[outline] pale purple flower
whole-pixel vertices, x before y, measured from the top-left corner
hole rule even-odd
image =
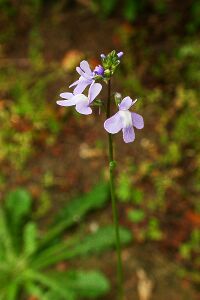
[[[141,129],[145,126],[144,125],[143,117],[136,113],[128,111],[131,107],[137,100],[133,101],[130,97],[125,97],[119,105],[119,110],[116,114],[109,118],[104,122],[104,127],[106,131],[112,134],[118,133],[121,129],[123,133],[123,138],[125,143],[129,143],[134,141],[135,138],[134,127],[138,128],[136,129]]]
[[[90,87],[88,93],[88,97],[80,93],[75,94],[71,93],[62,93],[60,94],[61,98],[65,99],[67,100],[63,100],[57,101],[57,104],[63,106],[71,106],[75,105],[75,107],[76,111],[82,114],[87,115],[91,114],[92,112],[92,110],[90,106],[91,104],[98,95],[100,92],[102,88],[102,85],[99,83],[92,83]]]
[[[99,65],[95,67],[94,72],[95,75],[103,76],[104,74],[104,68],[100,65]]]
[[[117,54],[118,58],[121,58],[124,54],[122,51],[118,53]]]
[[[88,62],[84,60],[80,62],[80,67],[76,67],[76,71],[81,75],[80,78],[69,86],[70,88],[75,86],[74,93],[75,94],[80,94],[84,91],[87,86],[93,84],[95,80],[94,79],[95,74],[92,71],[90,67]]]

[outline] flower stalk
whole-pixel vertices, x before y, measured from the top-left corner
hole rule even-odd
[[[109,180],[110,186],[110,190],[112,205],[112,209],[114,225],[116,238],[116,243],[117,263],[117,269],[118,289],[118,300],[122,300],[124,299],[123,280],[123,272],[122,263],[121,250],[121,246],[119,230],[119,220],[117,207],[117,203],[115,194],[114,175],[115,170],[116,166],[116,161],[114,160],[113,149],[113,141],[112,134],[108,132],[109,159],[109,173],[110,177]],[[106,117],[110,119],[111,89],[111,80],[108,80],[108,93],[107,104]]]
[[[83,115],[89,115],[93,113],[93,108],[98,107],[100,113],[101,107],[106,109],[106,116],[107,118],[104,123],[104,128],[108,133],[108,144],[109,156],[110,192],[111,196],[113,217],[116,239],[117,268],[118,290],[117,295],[119,300],[124,300],[123,277],[123,273],[121,253],[121,247],[119,229],[119,221],[116,196],[115,195],[115,183],[114,181],[116,164],[113,153],[113,142],[112,135],[122,131],[124,143],[132,143],[135,139],[135,129],[142,129],[144,126],[143,116],[131,111],[132,106],[136,103],[137,99],[133,101],[131,97],[127,96],[122,99],[122,95],[119,93],[115,93],[114,100],[117,108],[117,112],[111,116],[111,79],[114,75],[116,70],[120,64],[120,60],[123,55],[123,52],[117,52],[114,50],[106,55],[101,53],[101,65],[98,65],[92,70],[88,62],[84,60],[80,62],[80,66],[76,67],[76,70],[79,75],[79,79],[72,83],[69,87],[74,89],[72,92],[65,92],[60,94],[62,100],[58,100],[57,104],[65,107],[74,106],[77,112]],[[102,90],[102,86],[100,82],[106,82],[108,89],[108,93],[107,102],[105,103],[100,99],[96,99]],[[88,90],[87,97],[84,93],[87,88]]]

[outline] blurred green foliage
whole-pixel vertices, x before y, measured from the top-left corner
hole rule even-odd
[[[94,4],[93,4],[95,9],[99,9],[100,13],[104,16],[108,16],[118,8],[119,6],[123,8],[121,10],[124,18],[129,21],[133,21],[137,18],[139,13],[143,8],[145,4],[146,1],[145,0],[141,1],[133,0],[127,0],[123,1],[123,4],[119,4],[119,1],[117,0],[108,0],[110,1],[102,0],[99,1],[93,0]]]
[[[189,33],[193,33],[197,31],[200,27],[200,17],[199,19],[200,13],[200,2],[198,0],[194,0],[193,2],[192,0],[192,4],[190,10],[190,20],[186,26],[187,29]]]
[[[152,6],[153,9],[158,13],[165,13],[167,10],[167,6],[166,1],[162,0],[158,0],[153,2],[152,1],[144,0],[139,1],[135,0],[126,0],[122,1],[116,0],[108,0],[110,1],[102,0],[93,0],[93,2],[91,6],[94,11],[98,10],[99,13],[105,17],[107,17],[113,13],[120,10],[120,12],[124,19],[131,22],[135,21],[139,16],[142,13],[148,8]]]
[[[118,0],[91,0],[91,9],[96,12],[101,16],[108,17],[112,14],[119,13],[126,21],[133,22],[137,20],[141,15],[145,15],[146,11],[148,10],[152,13],[160,14],[161,15],[165,14],[170,13],[170,5],[173,9],[173,4],[163,0],[157,0],[153,1],[147,0],[143,0],[139,1],[135,0],[126,0],[122,1]],[[189,12],[189,16],[188,21],[186,24],[186,28],[190,34],[198,31],[197,30],[200,28],[200,21],[199,17],[200,13],[200,4],[198,0],[194,0],[190,2]]]
[[[187,1],[181,7],[178,2],[160,0],[150,1],[90,0],[84,7],[88,13],[88,8],[111,23],[114,16],[116,29],[111,37],[118,47],[125,52],[116,79],[124,93],[143,98],[135,104],[137,112],[144,114],[145,124],[144,133],[135,132],[138,136],[133,148],[128,154],[128,160],[122,164],[117,180],[117,195],[125,212],[125,218],[133,232],[135,242],[160,241],[170,245],[190,269],[199,269],[198,251],[199,245],[199,225],[188,221],[184,213],[189,208],[199,217],[200,168],[199,149],[200,124],[199,120],[200,112],[199,104],[200,92],[200,46],[198,33],[200,26],[199,10],[200,10],[199,0]],[[48,146],[55,145],[66,124],[67,117],[58,116],[53,102],[55,97],[51,93],[51,86],[65,79],[66,73],[60,66],[60,57],[55,57],[49,62],[45,56],[46,49],[49,45],[42,30],[46,25],[41,21],[52,8],[53,24],[50,16],[48,20],[49,28],[58,26],[60,20],[69,13],[72,1],[62,1],[58,4],[51,1],[19,1],[0,0],[2,30],[0,34],[0,56],[2,65],[0,71],[0,88],[1,92],[0,105],[0,162],[2,166],[0,176],[0,190],[4,190],[13,179],[9,179],[7,173],[17,171],[17,175],[26,173],[25,167],[39,149],[37,143],[41,142]],[[70,206],[63,207],[47,234],[41,235],[32,219],[43,217],[53,205],[51,201],[51,193],[55,185],[54,170],[49,169],[42,175],[40,197],[36,212],[32,213],[29,206],[31,200],[22,200],[13,210],[11,225],[6,223],[6,229],[16,245],[13,254],[19,246],[24,246],[23,255],[30,252],[30,257],[36,258],[33,253],[40,253],[41,259],[37,261],[39,265],[48,251],[50,259],[56,256],[54,251],[61,251],[58,261],[62,260],[62,254],[68,244],[68,239],[64,242],[62,251],[53,247],[61,232],[69,226],[76,224],[92,209],[96,209],[106,204],[106,189],[100,186],[95,188],[93,193],[73,200]],[[41,276],[39,280],[34,279],[22,284],[27,294],[39,295],[43,290],[42,299],[56,299],[60,285],[55,287],[56,292],[48,291],[52,286],[47,283],[45,278]],[[22,60],[15,60],[15,53],[12,53],[12,43],[20,43],[17,38],[18,25],[27,27],[27,52]],[[75,249],[78,256],[88,252],[91,244],[95,243],[100,248],[90,251],[101,252],[101,242],[111,229],[101,230],[99,235],[95,235],[84,241],[84,245],[81,249],[78,233]],[[67,282],[72,282],[74,277],[80,285],[88,286],[84,280],[81,272],[73,271],[66,274]],[[186,222],[185,236],[174,245],[173,241],[179,233],[178,229],[182,219]],[[177,232],[172,239],[166,233],[171,220],[178,215],[173,231]],[[28,199],[28,193],[22,189],[14,193],[17,199]],[[12,300],[19,286],[17,278],[10,286]],[[103,152],[105,144],[99,135],[94,142]],[[4,216],[13,206],[12,200],[7,200],[8,206],[1,211]],[[50,266],[47,258],[40,271],[46,277],[46,266]],[[105,43],[99,52],[104,52],[110,44]],[[39,252],[38,245],[46,240],[44,247]],[[10,57],[6,58],[7,46],[11,48]],[[100,276],[98,281],[104,280],[102,276],[91,273],[94,278]],[[9,282],[4,275],[0,275],[3,281]],[[59,30],[65,30],[61,21]],[[7,199],[14,199],[11,192]],[[92,282],[89,272],[87,281]],[[24,263],[30,264],[29,257]],[[190,273],[190,277],[200,278]],[[17,235],[18,227],[22,233]],[[69,244],[74,241],[69,237]],[[58,273],[59,282],[63,285]],[[63,259],[68,258],[63,253]],[[173,209],[169,206],[173,203]],[[34,239],[29,241],[30,236]]]
[[[188,260],[192,259],[193,255],[194,254],[198,255],[200,244],[200,230],[197,228],[191,232],[190,238],[187,242],[183,243],[180,247],[180,255],[184,258]]]
[[[37,224],[31,219],[32,203],[32,199],[29,193],[25,190],[21,188],[9,192],[5,200],[4,206],[0,208],[0,298],[3,300],[17,300],[22,299],[23,295],[38,297],[40,299],[62,299],[73,300],[82,298],[93,299],[108,292],[109,288],[109,283],[105,276],[99,271],[91,271],[75,270],[64,267],[64,270],[60,271],[51,268],[62,261],[63,265],[65,261],[91,254],[100,253],[111,247],[115,244],[115,236],[113,226],[105,226],[98,229],[93,233],[78,231],[64,238],[60,239],[68,228],[72,226],[85,216],[88,212],[104,205],[108,197],[108,186],[102,183],[96,187],[89,194],[69,202],[62,214],[62,219],[58,217],[56,223],[43,234],[39,231]],[[120,232],[122,243],[126,244],[131,241],[131,236],[129,232],[121,227]],[[94,200],[98,190],[98,205]]]
[[[47,107],[46,103],[47,91],[50,84],[57,78],[62,78],[62,71],[58,71],[51,67],[48,74],[44,65],[40,47],[38,49],[38,42],[39,38],[38,33],[30,45],[31,52],[30,57],[31,68],[27,70],[19,70],[13,67],[8,67],[0,69],[0,89],[2,94],[7,95],[7,99],[2,99],[3,106],[0,112],[0,121],[2,125],[2,129],[0,132],[0,142],[1,146],[0,155],[0,161],[9,160],[13,167],[18,169],[22,169],[27,160],[34,152],[34,144],[41,132],[48,132],[47,138],[44,142],[53,144],[55,139],[55,135],[59,133],[60,129],[60,125],[57,119],[56,113],[54,112],[52,102]]]

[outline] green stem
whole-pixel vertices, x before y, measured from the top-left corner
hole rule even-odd
[[[114,181],[114,172],[116,165],[116,163],[113,158],[113,145],[112,134],[108,133],[109,151],[109,161],[110,181],[110,189],[112,204],[112,208],[114,224],[116,237],[116,242],[117,260],[118,290],[118,298],[119,300],[123,300],[124,298],[123,283],[123,272],[122,265],[121,250],[121,246],[119,230],[119,222],[115,192]],[[108,93],[107,106],[106,115],[108,119],[110,117],[111,87],[111,82],[109,79],[108,84]]]

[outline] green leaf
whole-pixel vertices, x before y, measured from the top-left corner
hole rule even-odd
[[[49,231],[42,242],[42,245],[48,242],[56,237],[60,234],[67,228],[78,222],[90,211],[94,209],[98,209],[102,207],[108,199],[108,185],[105,183],[101,183],[96,186],[96,188],[95,186],[91,192],[84,195],[73,200],[68,203],[66,207],[62,209],[62,214],[59,215],[57,219],[57,225],[53,225],[55,226],[50,230]]]
[[[18,296],[20,288],[20,283],[19,278],[15,278],[10,276],[12,275],[8,273],[1,270],[0,273],[0,299],[3,300],[18,300],[19,298]]]
[[[82,240],[80,244],[75,245],[72,249],[71,252],[67,252],[73,257],[79,255],[79,256],[84,255],[91,253],[99,253],[114,246],[115,244],[115,231],[113,226],[109,226],[101,228],[97,231],[87,236]],[[120,236],[121,242],[122,244],[126,244],[130,242],[131,240],[131,233],[126,229],[121,227],[120,230]]]
[[[79,235],[77,234],[63,241],[59,241],[59,243],[56,243],[45,248],[44,248],[38,252],[35,253],[32,258],[31,263],[30,261],[32,267],[39,269],[44,266],[46,267],[50,266],[55,259],[55,254],[56,256],[59,255],[61,253],[66,252],[68,248],[72,245],[76,244],[76,243],[80,242],[80,233]]]
[[[37,226],[35,223],[31,222],[27,223],[24,229],[24,238],[23,236],[24,244],[24,252],[25,256],[28,256],[32,254],[37,248],[37,239],[38,235]]]
[[[145,214],[143,210],[139,209],[134,209],[128,212],[128,216],[129,220],[135,223],[139,223],[143,221],[145,218]]]
[[[12,237],[13,248],[14,248],[16,253],[20,253],[21,251],[21,247],[23,243],[22,238],[22,227],[23,223],[30,212],[32,203],[30,194],[25,190],[20,188],[19,189],[12,191],[7,195],[5,203],[5,208],[7,220],[8,223],[9,221],[9,226],[8,228]]]
[[[9,230],[8,229],[4,212],[1,208],[0,211],[0,260],[4,260],[5,258],[5,257],[9,260],[13,258],[14,254],[15,253],[13,248],[12,241]]]
[[[64,286],[63,285],[61,281],[55,278],[53,278],[47,274],[48,275],[42,274],[42,273],[29,270],[26,275],[28,276],[26,277],[35,281],[38,282],[44,286],[45,286],[51,290],[51,291],[56,293],[61,299],[70,300],[75,300],[74,292],[70,290],[69,290]]]
[[[76,296],[77,299],[80,299],[80,297],[94,298],[105,295],[109,290],[110,286],[108,281],[105,276],[101,273],[97,271],[85,271],[75,270],[73,271],[52,273],[52,277],[62,283],[65,288],[73,291]]]
[[[82,297],[94,298],[97,297],[102,296],[108,292],[110,287],[108,281],[105,276],[101,273],[96,271],[75,271],[70,273],[70,284],[73,288],[73,289],[77,294],[79,300],[79,296]]]
[[[10,274],[7,272],[10,271],[5,269],[5,270],[0,269],[0,297],[3,293],[4,295],[8,289],[9,284],[10,280]],[[1,296],[0,298],[1,300]]]
[[[44,287],[43,289],[40,285],[36,284],[32,281],[26,281],[24,284],[24,288],[26,292],[27,296],[34,296],[38,298],[39,299],[43,300],[45,296]]]
[[[5,201],[6,199],[5,206],[7,211],[10,218],[10,219],[15,226],[21,223],[22,219],[30,213],[31,206],[32,202],[30,194],[25,190],[20,188],[18,190],[12,191],[7,195]]]
[[[5,260],[5,258],[6,252],[5,254],[6,250],[5,252],[5,247],[2,242],[0,238],[0,263]]]
[[[35,268],[41,268],[51,265],[49,264],[54,264],[62,260],[71,259],[77,256],[83,256],[92,253],[100,253],[107,249],[112,248],[115,244],[115,232],[113,226],[106,226],[108,227],[101,228],[94,233],[88,235],[82,239],[78,240],[70,247],[63,248],[60,252],[52,252],[50,255],[38,256],[33,263]],[[130,242],[132,238],[131,234],[128,230],[124,228],[120,228],[120,236],[122,244],[126,244]]]
[[[13,280],[9,285],[7,289],[7,300],[16,300],[20,299],[18,297],[20,286],[18,280]]]
[[[74,224],[72,223],[76,222],[80,221],[83,216],[89,211],[93,209],[97,209],[103,207],[103,206],[108,199],[108,187],[107,183],[103,182],[93,188],[92,191],[75,199],[70,201],[62,210],[62,213],[58,216],[57,220],[59,221],[63,221],[69,218],[71,222],[68,226]]]

